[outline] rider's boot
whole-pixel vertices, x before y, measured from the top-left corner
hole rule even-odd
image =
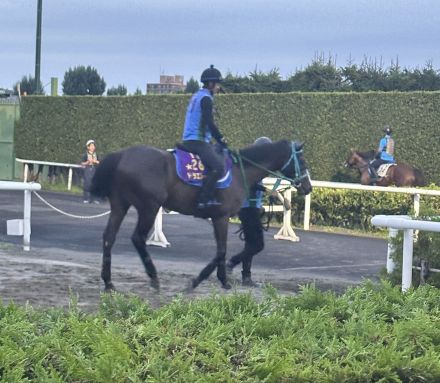
[[[203,182],[199,197],[199,200],[197,205],[197,209],[203,209],[211,207],[219,206],[222,204],[214,198],[216,182],[217,182],[217,176],[215,172],[212,172],[207,174]]]
[[[374,166],[370,165],[369,166],[370,181],[372,184],[376,183],[379,177],[378,176],[377,171]]]

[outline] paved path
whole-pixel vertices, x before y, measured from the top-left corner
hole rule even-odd
[[[272,239],[277,229],[270,229],[265,235],[266,247],[264,251],[254,258],[254,272],[264,271],[299,280],[324,280],[342,283],[358,283],[364,278],[375,278],[380,269],[385,266],[387,245],[386,240],[300,230],[295,230],[301,242],[292,242]],[[62,253],[76,254],[79,260],[83,256],[100,258],[102,233],[108,217],[89,220],[83,220],[66,217],[50,209],[34,196],[32,202],[32,224],[31,249],[50,258],[59,258]],[[164,216],[164,233],[171,244],[170,248],[148,247],[155,262],[191,269],[195,276],[215,253],[215,244],[211,226],[209,221],[186,216],[172,214]],[[6,236],[6,220],[22,218],[23,192],[0,191],[0,248],[9,244],[22,244],[22,237]],[[121,227],[113,252],[114,265],[139,265],[140,261],[130,239],[136,220],[136,212],[131,209]],[[81,197],[63,193],[41,192],[40,194],[55,206],[70,213],[84,216],[98,214],[110,209],[108,203],[97,205],[83,205]],[[238,225],[230,225],[228,252],[229,257],[242,249],[243,244],[235,233]]]

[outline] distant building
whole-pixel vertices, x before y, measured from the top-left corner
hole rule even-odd
[[[8,89],[0,88],[0,104],[15,104],[19,102],[19,98],[17,95],[13,95],[13,91]]]
[[[180,91],[185,91],[184,77],[180,75],[171,76],[169,75],[160,75],[160,83],[147,83],[147,94],[163,94],[176,93]]]

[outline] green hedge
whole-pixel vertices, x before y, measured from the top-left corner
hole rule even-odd
[[[364,93],[331,93],[235,94],[219,95],[216,99],[216,120],[233,148],[238,148],[249,144],[256,138],[263,135],[273,138],[299,139],[306,141],[306,156],[314,179],[327,180],[345,178],[349,173],[341,167],[351,147],[364,151],[375,148],[382,134],[381,128],[388,123],[395,129],[396,157],[422,169],[430,182],[440,182],[440,158],[436,155],[440,150],[440,142],[438,138],[438,123],[440,119],[440,92],[368,92]],[[90,138],[96,139],[100,153],[104,154],[135,144],[144,143],[167,149],[180,140],[189,95],[149,95],[145,96],[113,97],[23,97],[21,108],[21,119],[17,125],[15,142],[17,156],[32,159],[65,162],[78,162],[86,141]]]
[[[340,227],[350,229],[360,229],[370,231],[378,230],[371,225],[371,218],[375,215],[381,214],[388,215],[402,215],[413,214],[413,199],[412,195],[396,193],[368,192],[364,191],[320,188],[314,188],[311,200],[311,214],[310,223],[313,225],[336,227]],[[304,204],[304,197],[295,194],[292,203],[292,220],[295,225],[302,226],[303,222]],[[422,195],[420,199],[420,209],[422,213],[427,211],[432,212],[436,212],[437,215],[440,210],[440,198],[431,196],[426,196]],[[440,190],[440,188],[432,185],[425,188],[436,190]]]

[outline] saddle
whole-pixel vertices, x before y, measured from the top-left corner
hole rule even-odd
[[[194,186],[201,187],[207,172],[199,156],[196,154],[189,152],[178,147],[171,150],[176,160],[176,170],[178,177],[185,183]],[[216,187],[221,189],[229,187],[232,181],[232,167],[233,163],[231,158],[229,155],[224,157],[225,163],[225,171],[221,178],[217,182]]]
[[[378,177],[385,177],[389,168],[397,165],[394,163],[388,163],[380,165],[378,169],[377,168],[377,173]]]

